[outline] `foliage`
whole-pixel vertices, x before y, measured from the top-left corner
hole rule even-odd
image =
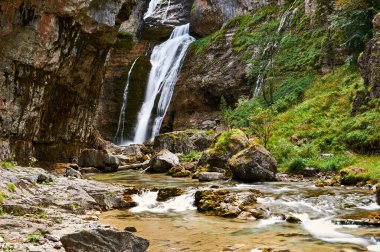
[[[288,170],[288,172],[298,174],[298,173],[302,173],[305,167],[306,167],[306,163],[304,159],[300,158],[295,158],[290,164]]]
[[[267,145],[269,141],[273,134],[273,120],[276,113],[272,106],[271,108],[266,109],[262,112],[252,117],[250,121],[254,134],[259,138],[261,138],[265,147],[267,147]]]
[[[0,191],[0,205],[4,203],[4,199],[8,197],[1,189]]]
[[[226,131],[221,133],[217,138],[217,139],[212,148],[215,152],[222,153],[227,152],[230,144],[234,141],[236,140],[238,141],[246,137],[246,134],[242,131],[238,129],[231,129],[233,130]]]
[[[0,167],[4,168],[9,170],[10,169],[15,167],[16,165],[14,162],[10,161],[2,161],[4,162],[0,162]]]
[[[202,152],[194,151],[192,151],[180,157],[180,161],[183,162],[192,162],[199,161],[202,155]]]
[[[364,50],[365,44],[374,36],[372,31],[373,27],[372,21],[374,16],[380,9],[380,2],[375,0],[342,0],[337,2],[339,7],[340,7],[340,11],[336,14],[330,16],[331,27],[330,28],[334,30],[342,31],[344,38],[344,45],[347,50],[351,53],[350,62],[356,62],[359,54]]]

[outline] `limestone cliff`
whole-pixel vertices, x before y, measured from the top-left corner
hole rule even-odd
[[[104,74],[104,65],[109,51],[115,40],[117,32],[115,28],[121,24],[130,14],[135,1],[131,0],[87,1],[69,0],[59,1],[52,0],[46,1],[24,0],[1,0],[0,5],[0,110],[0,159],[15,155],[16,160],[27,163],[31,156],[43,161],[56,161],[67,162],[78,154],[79,150],[86,146],[97,146],[93,125]]]

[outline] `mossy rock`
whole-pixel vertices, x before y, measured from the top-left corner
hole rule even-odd
[[[361,168],[347,168],[340,171],[340,184],[345,185],[356,185],[361,182],[365,183],[368,179],[369,180],[365,173],[366,171],[365,169]]]
[[[180,171],[173,174],[172,173],[172,177],[180,178],[183,177],[189,177],[193,174],[189,171],[187,170],[182,170]]]
[[[182,195],[185,191],[185,190],[178,188],[164,188],[162,189],[153,189],[154,192],[154,190],[158,190],[158,192],[157,201],[166,201],[169,199]]]

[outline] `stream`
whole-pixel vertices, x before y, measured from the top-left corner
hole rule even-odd
[[[106,212],[101,215],[101,223],[110,225],[121,230],[130,226],[136,227],[137,234],[150,240],[150,251],[261,251],[265,248],[272,248],[277,251],[380,251],[380,228],[354,225],[336,225],[330,220],[352,218],[380,213],[380,208],[374,201],[374,194],[369,190],[352,187],[329,187],[319,188],[308,182],[284,182],[245,184],[234,182],[219,182],[201,183],[196,180],[169,177],[161,174],[142,174],[138,171],[129,170],[116,173],[95,175],[93,179],[114,183],[118,183],[145,189],[140,195],[133,195],[134,200],[139,206],[126,210],[118,210]],[[209,216],[199,213],[193,205],[195,190],[215,188],[224,188],[230,190],[243,190],[256,189],[262,191],[264,196],[258,199],[258,203],[266,212],[266,218],[259,220],[248,220],[232,219]],[[148,189],[155,188],[177,187],[186,189],[186,193],[165,202],[156,202],[157,193]],[[282,214],[295,216],[302,220],[302,224],[294,224],[288,223],[281,218]]]

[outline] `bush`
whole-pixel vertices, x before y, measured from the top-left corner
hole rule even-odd
[[[295,158],[291,163],[288,169],[288,172],[297,174],[302,173],[304,169],[306,166],[305,160],[301,158]]]

